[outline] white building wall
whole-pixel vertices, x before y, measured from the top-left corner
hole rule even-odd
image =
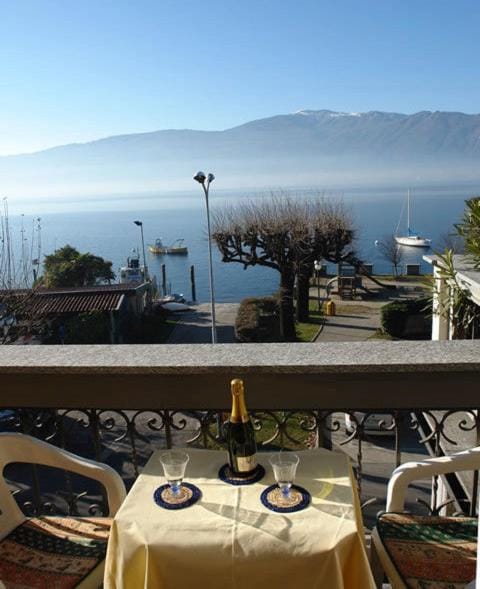
[[[433,273],[435,284],[433,295],[432,335],[432,340],[446,340],[450,339],[450,333],[451,333],[446,302],[448,301],[448,290],[449,288],[444,277],[442,277],[439,267],[434,264]]]

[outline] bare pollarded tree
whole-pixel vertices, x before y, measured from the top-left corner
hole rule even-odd
[[[378,248],[381,255],[385,261],[389,262],[392,266],[393,274],[396,279],[398,276],[398,267],[402,262],[404,257],[402,248],[397,242],[394,235],[386,235],[378,244]]]
[[[296,317],[298,321],[307,321],[309,317],[309,290],[310,282],[313,272],[314,261],[322,259],[337,264],[344,261],[357,263],[353,246],[355,231],[352,217],[342,201],[334,201],[323,198],[315,198],[304,201],[305,212],[308,220],[306,232],[298,244],[298,253],[295,271],[297,278],[297,292]]]
[[[295,235],[298,230],[298,207],[289,199],[273,197],[258,202],[250,201],[241,203],[235,207],[228,207],[214,215],[212,236],[221,252],[224,262],[234,262],[242,264],[244,268],[257,265],[272,268],[280,273],[280,294],[279,309],[281,334],[286,341],[295,340],[295,330],[293,294],[295,275]]]
[[[460,254],[464,253],[465,249],[465,243],[463,238],[459,235],[448,232],[445,232],[439,235],[439,251],[450,250],[456,254]]]
[[[213,231],[212,236],[222,254],[224,262],[234,262],[242,264],[246,270],[249,266],[259,265],[272,268],[280,273],[280,327],[283,338],[288,341],[295,340],[294,294],[294,283],[297,276],[297,318],[304,321],[308,316],[309,280],[312,274],[314,260],[322,258],[332,261],[339,261],[346,255],[346,248],[353,240],[353,231],[351,223],[342,206],[333,204],[322,198],[308,199],[281,194],[273,194],[268,198],[256,201],[242,202],[236,206],[225,208],[214,215]]]

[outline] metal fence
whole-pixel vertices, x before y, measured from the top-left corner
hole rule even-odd
[[[477,411],[416,412],[396,411],[377,413],[358,411],[266,411],[252,412],[260,454],[264,450],[313,448],[321,446],[350,455],[354,469],[367,525],[371,525],[376,512],[385,507],[386,487],[391,471],[403,462],[479,444],[480,426]],[[38,409],[13,409],[4,413],[3,430],[24,432],[83,456],[108,463],[120,473],[129,488],[154,449],[191,446],[223,449],[224,443],[220,424],[226,417],[227,413],[218,411],[85,409],[52,410]],[[32,465],[12,465],[6,474],[24,511],[29,514],[62,512],[74,514],[104,512],[103,493],[95,484],[65,472]],[[477,473],[453,476],[447,480],[449,500],[457,512],[474,513],[478,482]],[[444,495],[438,492],[440,482],[436,479],[410,490],[407,506],[413,511],[438,513],[445,503]]]

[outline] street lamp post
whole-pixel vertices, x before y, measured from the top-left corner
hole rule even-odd
[[[203,172],[200,171],[192,178],[201,184],[205,195],[207,219],[208,247],[209,253],[209,277],[211,306],[211,318],[212,344],[217,343],[215,309],[214,279],[213,276],[212,250],[211,243],[210,218],[209,207],[209,188],[215,177],[212,173],[209,173],[207,177]]]
[[[148,277],[148,269],[146,263],[145,247],[144,240],[143,226],[143,222],[135,219],[134,224],[140,227],[141,231],[142,248],[143,252],[144,272],[144,280],[147,281]]]
[[[317,300],[318,310],[320,311],[321,307],[320,298],[320,275],[322,267],[322,265],[320,261],[316,260],[314,262],[314,268],[316,277],[317,287]]]

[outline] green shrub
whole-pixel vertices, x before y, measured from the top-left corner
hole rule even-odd
[[[272,297],[257,298],[251,297],[243,300],[240,305],[237,315],[235,325],[235,336],[238,341],[247,343],[256,342],[276,342],[281,341],[279,325],[278,302],[276,298]]]
[[[431,304],[427,298],[419,298],[417,299],[410,299],[393,301],[382,307],[381,312],[381,323],[383,332],[395,338],[414,339],[430,339],[431,335],[431,325],[430,306]]]
[[[92,312],[81,313],[75,316],[70,317],[64,321],[64,339],[66,344],[110,344],[110,320],[108,315],[101,311],[90,311]]]
[[[120,328],[123,335],[124,343],[141,344],[165,343],[178,320],[178,316],[169,313],[160,308],[158,308],[151,312],[145,312],[139,317],[131,315],[124,317]]]

